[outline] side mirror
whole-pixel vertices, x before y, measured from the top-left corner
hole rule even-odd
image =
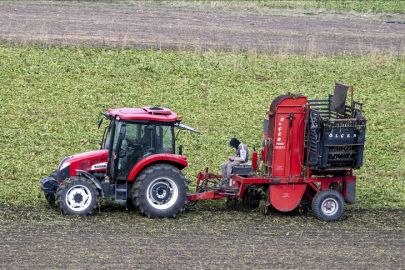
[[[103,117],[99,120],[98,121],[98,127],[99,129],[103,121],[104,117]]]
[[[119,154],[119,158],[122,158],[126,156],[126,151],[124,150],[120,150]]]
[[[183,154],[183,145],[180,145],[179,147],[178,154],[181,155]]]

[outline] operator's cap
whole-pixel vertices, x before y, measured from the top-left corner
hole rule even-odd
[[[230,141],[230,146],[235,147],[233,148],[238,148],[238,147],[240,143],[240,141],[238,139],[234,138],[233,137]]]

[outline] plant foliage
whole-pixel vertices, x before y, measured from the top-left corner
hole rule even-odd
[[[104,129],[97,129],[96,119],[99,113],[111,108],[135,107],[154,105],[167,107],[184,116],[182,122],[201,131],[201,135],[188,132],[180,132],[177,145],[184,144],[184,154],[188,156],[189,166],[184,172],[187,178],[195,182],[197,172],[209,166],[212,172],[220,172],[220,165],[233,151],[228,145],[230,138],[236,137],[250,148],[259,148],[263,137],[262,123],[271,102],[277,96],[288,92],[301,93],[312,99],[325,98],[333,91],[335,80],[355,86],[354,99],[364,103],[364,113],[368,120],[366,136],[367,140],[363,168],[357,171],[357,204],[364,208],[405,207],[404,160],[405,122],[404,117],[405,59],[375,53],[365,56],[342,56],[328,57],[320,56],[272,55],[248,53],[212,53],[124,50],[51,47],[36,47],[0,46],[0,98],[1,102],[0,161],[0,203],[5,203],[34,205],[43,201],[39,181],[57,167],[58,163],[68,155],[97,149]]]

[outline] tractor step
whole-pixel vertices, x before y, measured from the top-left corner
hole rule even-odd
[[[116,202],[126,202],[127,198],[128,186],[127,180],[117,180],[116,185],[115,192],[115,196],[114,198]]]

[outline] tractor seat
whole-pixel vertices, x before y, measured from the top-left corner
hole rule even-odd
[[[248,161],[248,162],[243,163],[239,165],[233,167],[232,170],[232,174],[243,175],[248,175],[254,171],[252,165],[252,163]]]
[[[239,165],[237,166],[242,166],[247,167],[252,166],[252,163],[249,161],[246,162]]]

